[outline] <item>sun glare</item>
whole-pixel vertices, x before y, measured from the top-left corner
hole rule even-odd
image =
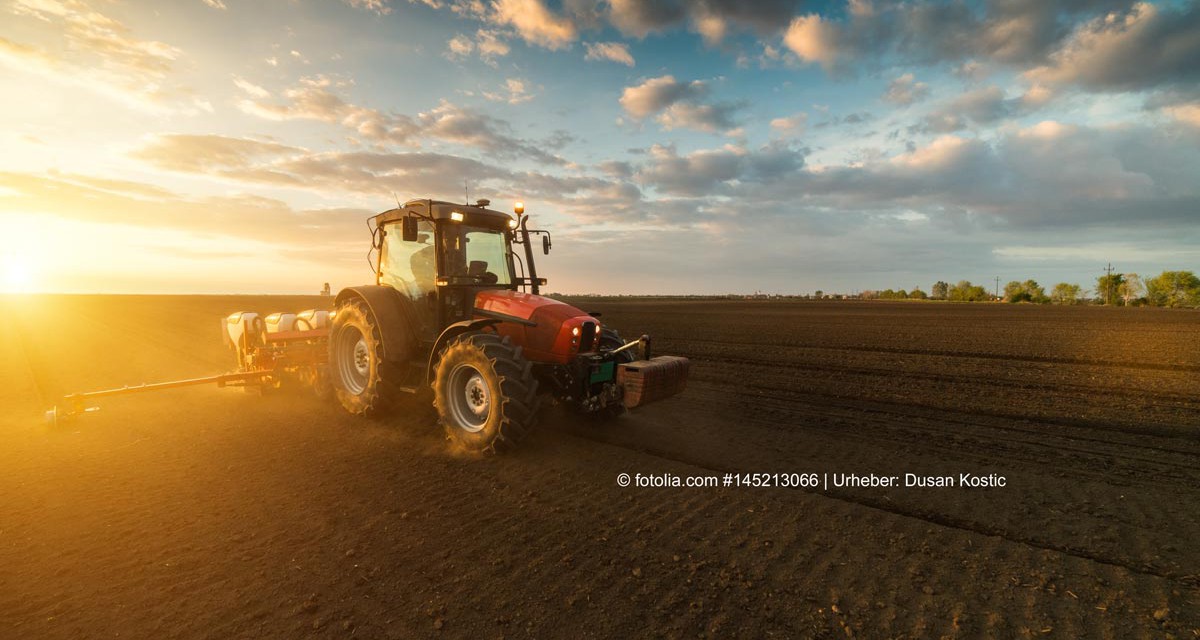
[[[26,293],[33,291],[34,281],[33,271],[28,263],[17,258],[5,258],[3,262],[3,280],[0,284],[4,293]]]

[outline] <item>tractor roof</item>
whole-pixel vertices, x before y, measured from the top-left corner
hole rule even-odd
[[[407,202],[401,207],[382,212],[374,217],[375,223],[379,225],[398,220],[411,215],[423,217],[431,217],[436,220],[449,220],[452,213],[461,213],[465,218],[467,223],[491,227],[506,228],[514,216],[486,208],[489,202],[481,200],[477,205],[467,205],[427,199],[415,199]]]

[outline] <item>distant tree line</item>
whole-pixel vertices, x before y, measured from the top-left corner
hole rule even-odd
[[[1001,300],[1011,303],[1020,303],[1073,305],[1087,303],[1121,306],[1200,307],[1200,278],[1191,271],[1164,271],[1159,276],[1144,279],[1136,273],[1120,274],[1107,274],[1098,278],[1091,298],[1080,284],[1062,282],[1055,284],[1047,295],[1045,288],[1033,280],[1011,281],[1004,288]],[[989,301],[998,298],[982,286],[963,280],[954,285],[940,280],[932,286],[928,299],[967,302]],[[907,297],[902,290],[898,293],[888,290],[873,296],[882,299],[894,299]]]
[[[910,291],[902,289],[895,290],[891,289],[887,289],[882,291],[865,291],[859,296],[865,299],[898,300],[916,299],[923,300],[928,299],[929,296],[919,288],[915,288]]]

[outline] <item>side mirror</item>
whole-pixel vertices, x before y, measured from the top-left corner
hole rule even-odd
[[[551,240],[548,234],[542,234],[542,243],[543,253],[547,255],[550,253],[551,247]]]
[[[416,242],[418,239],[418,220],[414,217],[406,217],[402,219],[402,239],[406,242]]]

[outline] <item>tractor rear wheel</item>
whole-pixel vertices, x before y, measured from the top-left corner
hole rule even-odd
[[[537,394],[537,382],[532,373],[532,365],[521,356],[521,347],[512,345],[510,339],[494,333],[468,332],[457,338],[442,352],[434,382],[435,405],[448,439],[469,451],[496,453],[515,446],[526,437],[536,421],[541,399]]]
[[[398,400],[399,391],[395,385],[400,373],[396,365],[384,359],[381,329],[377,321],[362,302],[352,302],[338,308],[331,328],[329,342],[329,376],[334,392],[342,406],[350,413],[367,417],[385,416]]]

